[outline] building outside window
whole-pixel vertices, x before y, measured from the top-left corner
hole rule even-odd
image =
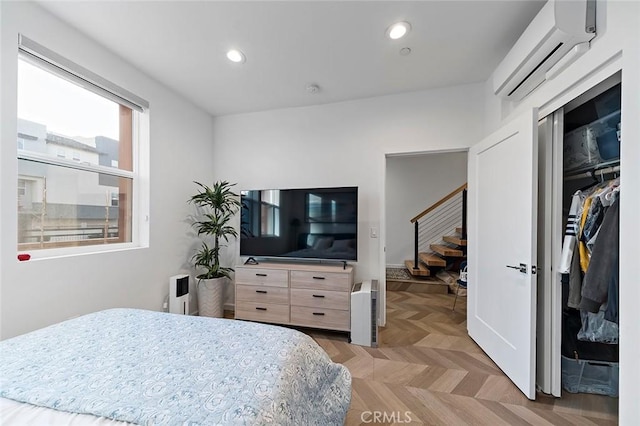
[[[280,190],[262,190],[261,205],[261,236],[280,236]]]
[[[243,206],[241,216],[241,231],[245,236],[252,237],[272,237],[280,235],[280,190],[259,190],[257,191],[242,191]]]
[[[137,144],[136,122],[148,104],[142,100],[61,57],[32,41],[21,36],[18,64],[18,251],[134,242],[135,237],[133,211],[137,171],[133,160]]]

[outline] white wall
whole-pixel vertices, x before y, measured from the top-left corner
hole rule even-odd
[[[186,202],[195,189],[192,180],[212,181],[213,172],[210,160],[213,156],[211,117],[182,98],[140,72],[121,59],[32,3],[0,2],[1,35],[0,98],[1,127],[0,162],[0,300],[0,337],[6,338],[81,314],[111,307],[133,307],[160,310],[168,289],[168,277],[180,271],[189,271],[188,259],[197,242],[190,236],[190,229],[185,219],[190,210]],[[149,247],[123,251],[20,262],[16,258],[17,236],[16,186],[17,182],[16,147],[16,112],[17,36],[19,32],[149,101],[150,105],[150,169],[144,183],[150,186]]]
[[[590,50],[554,79],[546,83],[519,104],[514,105],[498,100],[490,94],[490,84],[485,85],[486,100],[485,128],[491,130],[531,107],[540,107],[540,117],[545,116],[610,75],[622,68],[622,101],[621,184],[623,193],[620,208],[620,319],[620,371],[619,424],[624,425],[637,424],[640,417],[640,407],[637,403],[637,397],[640,392],[640,325],[637,306],[640,299],[640,287],[638,283],[637,263],[640,256],[640,248],[637,241],[640,234],[640,222],[637,218],[640,207],[640,135],[640,106],[638,95],[640,91],[640,1],[611,1],[597,0],[598,37],[592,42]]]
[[[385,240],[384,230],[380,228],[384,222],[383,216],[385,175],[385,154],[464,149],[479,139],[482,132],[482,83],[463,86],[380,97],[334,104],[218,117],[214,119],[214,154],[212,165],[216,179],[225,179],[238,183],[238,189],[334,186],[359,186],[359,257],[355,270],[355,281],[373,278],[379,280],[384,269],[381,247]],[[380,238],[370,238],[370,227],[378,231]],[[231,252],[240,252],[234,247]]]
[[[413,155],[391,156],[386,159],[386,198],[385,202],[386,218],[386,266],[403,266],[406,259],[413,259],[414,247],[414,226],[409,220],[466,182],[467,168],[467,152],[448,152]]]

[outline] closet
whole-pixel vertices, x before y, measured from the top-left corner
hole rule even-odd
[[[562,392],[599,394],[618,397],[618,293],[619,201],[621,192],[620,179],[621,73],[617,73],[575,99],[538,123],[538,235],[537,254],[538,260],[537,295],[537,386],[540,391],[560,397]]]
[[[618,346],[614,343],[580,340],[574,332],[577,324],[582,329],[582,315],[568,304],[569,293],[560,270],[564,240],[573,196],[577,189],[592,190],[623,173],[619,150],[626,151],[627,144],[618,141],[619,122],[629,112],[621,110],[622,72],[613,70],[611,74],[601,73],[586,90],[566,99],[542,118],[537,108],[523,109],[494,132],[470,148],[468,158],[468,269],[473,285],[469,285],[467,305],[467,328],[470,336],[530,400],[540,392],[560,397],[576,391],[598,392],[610,395],[618,395]],[[628,243],[628,234],[618,232],[615,236]],[[617,267],[624,280],[626,272]],[[562,387],[563,367],[566,387]],[[562,287],[566,288],[564,304]]]

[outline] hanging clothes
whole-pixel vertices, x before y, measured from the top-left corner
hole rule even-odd
[[[572,200],[567,221],[563,243],[559,272],[565,274],[571,272],[571,264],[575,247],[578,230],[579,219],[581,216],[585,195],[580,191],[576,191],[572,197]]]
[[[607,209],[612,202],[610,195],[619,190],[619,178],[615,180],[601,183],[591,189],[586,195],[578,228],[577,235],[581,269],[584,274],[587,271],[595,242]]]
[[[589,243],[593,240],[594,241],[604,217],[605,210],[598,192],[591,197],[592,201],[581,234],[581,238],[585,244],[589,253],[592,251],[589,247]]]
[[[569,275],[568,281],[569,287],[567,307],[568,306],[575,309],[579,309],[581,298],[583,275],[580,266],[580,258],[577,252],[573,254]]]
[[[581,321],[582,325],[577,335],[578,340],[610,344],[618,344],[619,334],[618,324],[605,319],[605,312],[601,310],[596,313],[588,312],[583,310],[581,313]]]
[[[588,216],[592,201],[592,197],[587,197],[584,204],[582,214],[579,225],[580,231],[578,235],[578,246],[580,259],[580,263],[581,269],[583,273],[587,271],[589,263],[589,254],[587,250],[586,245],[582,240],[582,231],[586,222],[587,216]]]
[[[574,193],[569,213],[561,256],[560,271],[563,275],[562,283],[567,286],[566,306],[579,310],[582,326],[577,334],[578,340],[608,344],[618,344],[618,288],[619,270],[618,252],[619,230],[619,194],[620,188],[619,177],[611,181],[602,182]]]
[[[618,308],[619,304],[619,255],[615,261],[618,267],[615,267],[612,273],[612,277],[609,284],[608,298],[607,307],[605,313],[605,320],[619,324]]]
[[[608,300],[608,296],[610,283],[614,276],[614,270],[619,270],[619,197],[618,197],[607,211],[603,220],[598,237],[595,243],[589,267],[585,274],[582,287],[582,298],[580,304],[580,309],[595,313],[598,312],[601,305]]]

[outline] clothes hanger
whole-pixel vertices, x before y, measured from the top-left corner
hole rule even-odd
[[[595,170],[591,170],[587,172],[589,175],[593,180],[594,181],[590,183],[581,188],[579,188],[579,191],[585,191],[592,188],[601,183],[597,178]]]

